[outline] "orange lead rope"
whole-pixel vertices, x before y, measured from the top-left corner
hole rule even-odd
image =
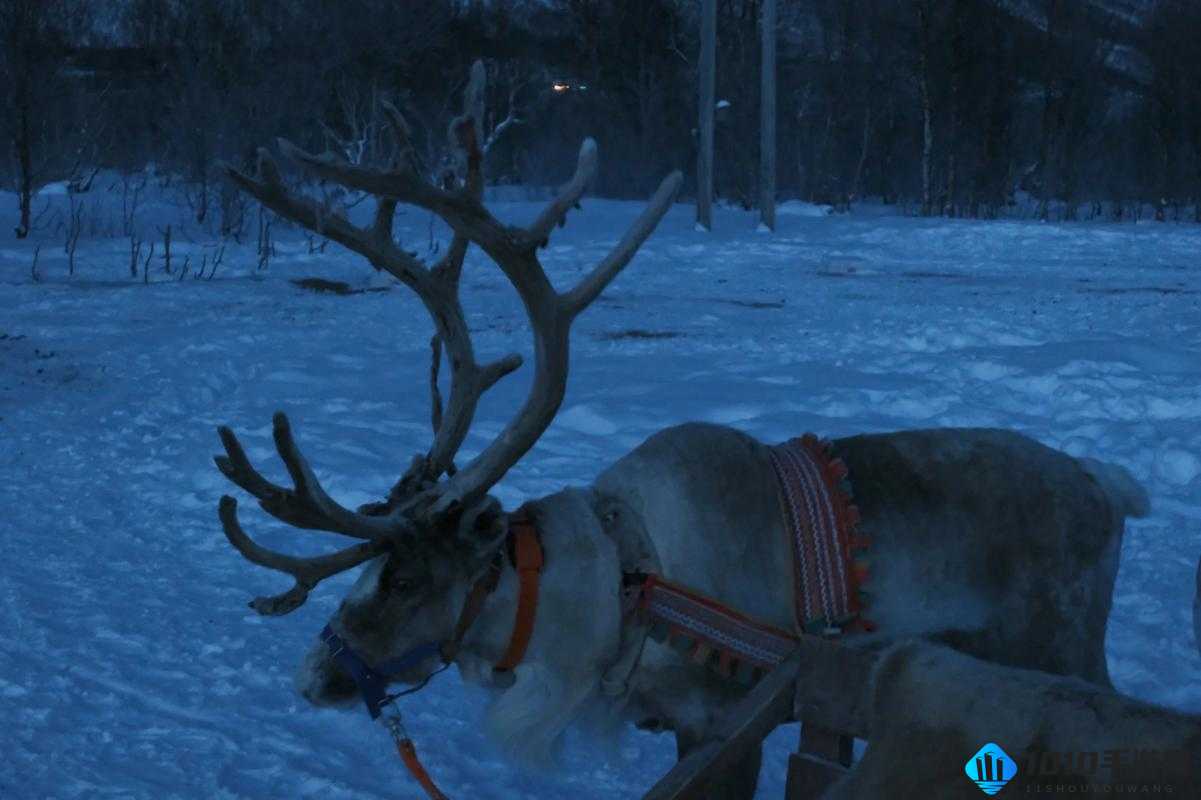
[[[407,734],[398,713],[384,718],[384,722],[393,738],[400,758],[414,779],[423,789],[431,800],[449,800],[448,796],[443,793],[436,785],[418,758],[414,744]]]
[[[413,777],[422,787],[431,800],[450,800],[445,794],[441,792],[418,759],[415,748],[411,740],[404,739],[396,743],[401,758]]]

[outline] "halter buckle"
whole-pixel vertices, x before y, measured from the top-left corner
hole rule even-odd
[[[410,739],[406,728],[403,722],[402,715],[398,709],[394,708],[392,710],[382,715],[379,720],[388,732],[395,743],[399,745],[402,742]]]

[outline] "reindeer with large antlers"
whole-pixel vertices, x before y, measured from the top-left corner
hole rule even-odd
[[[770,447],[726,426],[687,424],[660,432],[603,472],[590,487],[570,488],[506,513],[487,492],[531,448],[552,421],[565,393],[571,323],[625,267],[665,214],[680,187],[680,174],[668,176],[620,243],[570,291],[554,290],[536,253],[581,198],[596,167],[596,144],[585,140],[573,178],[529,228],[507,227],[482,206],[482,70],[476,69],[468,90],[467,113],[452,124],[452,138],[462,155],[462,174],[431,183],[416,169],[407,125],[397,108],[386,108],[398,146],[391,166],[376,170],[279,142],[282,153],[310,174],[377,197],[374,224],[363,229],[286,189],[274,161],[262,150],[256,177],[230,169],[232,180],[274,212],[345,246],[415,291],[433,319],[433,444],[408,469],[383,502],[351,511],[328,496],[298,448],[286,416],[275,415],[274,439],[293,486],[274,485],[257,473],[230,429],[220,429],[226,452],[216,464],[270,514],[297,528],[329,531],[363,541],[332,555],[300,559],[263,549],[243,533],[233,497],[222,497],[219,516],[228,539],[249,561],[293,576],[292,589],[251,603],[263,615],[294,610],[323,578],[370,562],[298,672],[298,688],[319,706],[352,702],[359,692],[381,699],[386,683],[418,684],[444,664],[456,663],[465,678],[498,690],[487,719],[491,732],[517,754],[549,745],[592,697],[607,699],[620,714],[643,727],[674,731],[681,755],[704,741],[721,712],[745,693],[745,686],[722,678],[653,637],[629,614],[622,591],[632,575],[660,574],[777,629],[794,629],[792,561]],[[1125,516],[1146,513],[1146,495],[1121,468],[1064,455],[1014,433],[994,430],[944,429],[861,436],[834,441],[831,450],[848,466],[863,529],[873,536],[872,616],[881,630],[859,641],[928,634],[984,660],[1108,683],[1103,644]],[[528,315],[534,341],[534,384],[516,416],[478,456],[459,468],[454,461],[483,393],[522,364],[518,355],[480,363],[472,345],[458,295],[465,253],[472,244],[484,252],[514,285]],[[426,266],[392,242],[392,220],[398,202],[433,211],[453,230],[453,242],[439,262]],[[747,798],[753,795],[760,759],[756,748],[710,787],[710,797]],[[450,366],[451,387],[445,410],[436,386],[442,347]]]

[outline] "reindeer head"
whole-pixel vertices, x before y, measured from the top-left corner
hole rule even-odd
[[[570,325],[630,260],[673,202],[682,178],[678,172],[665,179],[643,213],[609,255],[572,289],[559,293],[551,285],[536,254],[577,203],[596,170],[596,143],[584,141],[574,177],[528,229],[503,225],[484,208],[480,126],[483,68],[476,62],[465,103],[468,111],[451,125],[452,141],[463,156],[464,175],[435,185],[420,174],[403,117],[395,107],[385,104],[397,145],[395,158],[387,169],[371,169],[329,154],[316,157],[281,139],[279,150],[314,176],[375,195],[378,206],[373,224],[365,229],[284,188],[275,162],[260,149],[258,174],[252,177],[226,166],[232,180],[274,212],[354,251],[416,292],[432,318],[435,329],[431,375],[434,439],[429,451],[416,457],[384,501],[352,511],[329,498],[300,452],[285,414],[274,415],[274,443],[294,485],[290,488],[270,483],[252,466],[231,429],[218,429],[227,454],[215,458],[218,468],[276,518],[298,528],[326,531],[362,540],[358,545],[315,558],[295,558],[260,547],[243,532],[234,498],[223,496],[218,513],[228,540],[248,561],[292,575],[296,584],[283,594],[255,599],[250,605],[264,615],[285,614],[299,606],[322,579],[371,561],[330,626],[369,661],[393,657],[416,641],[447,641],[471,583],[493,565],[507,533],[507,517],[487,492],[534,444],[553,419],[562,401],[567,376]],[[465,254],[472,243],[485,252],[512,282],[528,314],[534,340],[534,381],[524,404],[495,440],[461,470],[453,460],[469,429],[481,394],[523,362],[517,354],[482,364],[477,361],[459,298],[459,282]],[[436,213],[453,229],[453,241],[440,261],[429,266],[397,247],[392,238],[393,215],[399,201]],[[298,682],[312,701],[327,704],[354,697],[354,684],[336,666],[322,646],[307,657]],[[437,379],[444,346],[451,371],[451,388],[444,415]],[[417,680],[431,671],[429,663],[418,663],[399,680]]]
[[[438,643],[438,649],[423,655],[391,678],[409,684],[420,682],[457,654],[446,649],[452,643],[457,647],[456,626],[463,604],[474,586],[497,569],[496,559],[507,533],[507,518],[496,501],[489,498],[460,516],[458,527],[412,542],[394,541],[387,552],[371,561],[341,603],[329,626],[370,664],[384,664],[427,643]],[[336,665],[324,640],[316,641],[295,673],[297,688],[304,697],[316,705],[341,705],[354,702],[358,695],[355,683]]]

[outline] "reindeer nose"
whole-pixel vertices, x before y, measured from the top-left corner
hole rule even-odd
[[[307,675],[300,674],[295,684],[299,694],[307,701],[318,706],[340,705],[353,700],[359,692],[353,680],[339,670]]]

